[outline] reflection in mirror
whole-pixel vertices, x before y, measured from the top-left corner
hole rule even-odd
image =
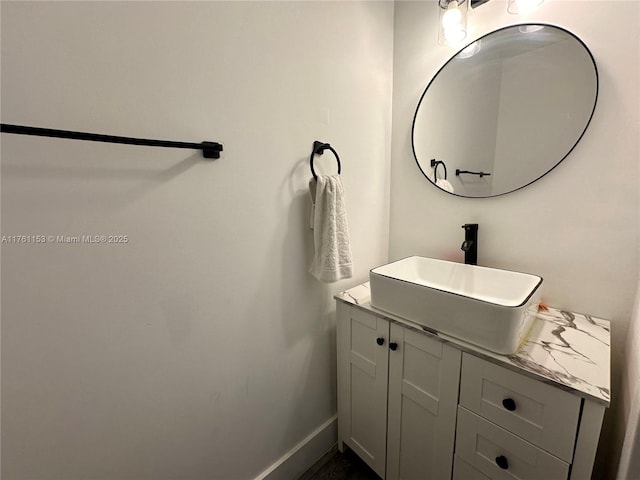
[[[419,102],[414,119],[412,137],[414,155],[423,174],[433,183],[452,194],[467,197],[487,197],[505,194],[526,186],[549,172],[571,152],[586,130],[594,111],[598,92],[598,75],[594,59],[584,43],[573,34],[559,27],[539,24],[523,24],[504,28],[486,35],[461,50],[444,65],[428,85]],[[448,171],[447,179],[443,177],[444,166]]]

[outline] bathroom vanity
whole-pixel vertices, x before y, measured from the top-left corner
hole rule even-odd
[[[346,445],[362,458],[382,479],[452,479],[456,480],[493,479],[590,479],[604,413],[610,402],[610,325],[608,321],[552,308],[539,312],[524,342],[515,354],[499,355],[371,307],[369,282],[337,294],[338,441],[341,452]]]

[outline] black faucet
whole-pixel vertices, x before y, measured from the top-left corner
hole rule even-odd
[[[462,244],[461,248],[465,253],[465,264],[477,265],[477,238],[478,224],[466,224],[461,227],[465,229],[465,239]]]

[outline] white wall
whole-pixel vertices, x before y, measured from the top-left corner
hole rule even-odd
[[[593,73],[593,64],[588,54],[576,40],[570,38],[503,60],[500,88],[501,97],[494,166],[493,192],[509,192],[543,175],[568,153],[582,133],[592,113],[597,89],[597,81]],[[555,69],[550,66],[560,64],[563,68]],[[522,92],[533,92],[523,96]],[[556,115],[548,115],[551,110]],[[554,151],[555,157],[548,154]]]
[[[2,2],[2,122],[109,134],[190,141],[214,140],[225,143],[222,158],[211,163],[192,151],[123,146],[2,134],[2,235],[127,235],[127,244],[2,244],[2,446],[4,479],[248,479],[260,474],[335,413],[334,293],[368,279],[368,269],[387,260],[388,226],[393,4],[381,2]],[[341,156],[356,273],[353,279],[330,286],[319,284],[306,271],[313,240],[308,229],[308,155],[315,139],[331,142]],[[336,165],[330,154],[316,160],[317,171],[333,173]]]
[[[634,306],[625,343],[624,364],[621,375],[620,398],[615,418],[616,426],[612,441],[612,451],[619,456],[619,463],[617,456],[612,458],[612,464],[617,465],[617,480],[632,480],[640,478],[640,284],[639,282],[635,299]],[[637,187],[640,189],[640,182]]]
[[[421,171],[430,173],[429,177],[433,179],[433,168],[429,166],[432,158],[443,161],[447,167],[447,179],[458,194],[462,190],[470,194],[482,196],[490,193],[493,180],[492,176],[480,178],[474,175],[455,175],[456,169],[475,171],[493,171],[493,163],[495,155],[495,134],[499,110],[501,65],[495,64],[491,71],[483,70],[482,75],[478,74],[476,69],[465,69],[464,64],[470,59],[454,59],[428,86],[429,94],[422,97],[413,125],[416,135],[412,136],[413,148],[420,163]],[[444,169],[438,166],[438,178],[444,178]],[[471,112],[467,105],[473,100],[474,108]],[[491,141],[486,140],[487,136],[493,132]],[[464,135],[464,141],[460,141],[460,135]],[[470,81],[474,82],[470,89]],[[481,113],[486,114],[481,119]]]
[[[617,423],[616,435],[614,439],[615,451],[620,450],[620,461],[617,476],[618,480],[630,480],[640,478],[640,348],[640,287],[636,297],[635,306],[628,332],[625,353],[625,366],[623,370],[618,414],[616,419]]]
[[[506,1],[493,0],[469,13],[470,40],[505,25],[526,21],[539,21],[559,25],[578,35],[591,49],[599,70],[600,88],[597,107],[589,129],[572,154],[550,174],[525,189],[500,197],[485,199],[457,198],[435,188],[417,171],[411,150],[411,122],[416,104],[427,82],[456,50],[437,45],[437,8],[435,2],[396,1],[395,13],[390,252],[391,259],[416,254],[462,261],[463,223],[479,222],[479,264],[534,273],[544,276],[544,300],[551,305],[611,319],[613,332],[613,375],[616,380],[623,362],[622,350],[638,281],[639,228],[638,166],[640,155],[638,132],[640,128],[638,59],[640,54],[640,2],[548,0],[535,12],[525,16],[511,16],[506,13]],[[613,394],[614,407],[620,393],[615,382]]]

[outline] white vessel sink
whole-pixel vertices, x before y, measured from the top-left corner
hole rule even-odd
[[[371,305],[376,308],[419,324],[429,329],[452,336],[500,354],[510,354],[515,352],[528,332],[535,317],[540,299],[540,289],[543,279],[534,275],[422,257],[412,256],[370,270]]]

